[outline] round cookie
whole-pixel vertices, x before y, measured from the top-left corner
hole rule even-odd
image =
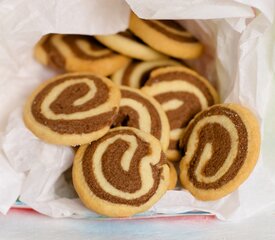
[[[158,201],[167,190],[169,183],[169,168],[165,159],[165,155],[162,151],[159,141],[151,135],[135,128],[123,127],[119,127],[111,130],[103,137],[89,145],[84,145],[80,147],[75,157],[73,165],[73,181],[75,189],[84,205],[88,208],[98,213],[112,217],[126,217],[145,211]]]
[[[200,113],[191,121],[186,130],[186,133],[181,141],[181,145],[185,151],[185,155],[180,163],[180,178],[182,185],[198,199],[206,201],[212,200],[216,200],[225,196],[237,189],[248,177],[252,171],[258,159],[260,147],[260,132],[258,123],[255,117],[248,109],[236,104],[220,104],[207,109]]]
[[[169,161],[167,161],[168,165],[169,165],[170,173],[170,180],[168,188],[168,190],[174,190],[177,184],[178,177],[177,176],[177,172],[175,167],[173,163]]]
[[[175,21],[169,20],[146,20],[138,18],[135,14],[132,13],[130,19],[129,27],[132,32],[150,46],[154,49],[158,51],[173,57],[183,59],[193,59],[199,57],[202,53],[203,47],[193,35],[185,30],[180,24]]]
[[[108,132],[118,111],[121,96],[119,88],[109,79],[95,75],[91,73],[72,73],[58,76],[43,83],[36,89],[28,99],[24,109],[24,120],[27,127],[38,137],[50,143],[56,144],[71,145],[73,146],[88,143],[101,137]]]
[[[121,86],[121,99],[118,113],[112,125],[113,127],[124,126],[133,127],[141,130],[145,132],[149,133],[155,137],[159,140],[162,146],[163,151],[167,150],[169,143],[169,136],[170,130],[169,123],[167,117],[165,113],[158,102],[153,98],[144,94],[144,93],[137,89],[134,89],[129,87]]]
[[[159,52],[151,48],[145,44],[143,43],[137,38],[129,31],[123,31],[125,32],[120,32],[116,34],[110,35],[99,35],[95,36],[96,39],[104,45],[115,51],[132,58],[133,58],[147,61],[168,58],[166,56]]]
[[[54,68],[72,72],[90,72],[106,76],[110,75],[127,64],[131,60],[128,58],[118,54],[105,47],[95,40],[92,36],[78,35],[49,34],[43,37],[37,44],[35,48],[34,55],[37,60],[43,64]]]
[[[143,62],[139,61],[133,61],[112,75],[111,78],[115,83],[136,88],[141,88],[149,78],[151,72],[156,69],[162,67],[166,66],[181,65],[179,62],[169,59],[165,59],[163,60],[147,61]]]
[[[172,161],[176,160],[180,160],[181,157],[178,146],[178,142],[180,138],[184,133],[184,129],[192,118],[200,111],[218,102],[218,95],[210,83],[204,78],[194,71],[183,66],[172,66],[170,67],[160,68],[151,72],[150,78],[142,89],[145,93],[154,97],[159,102],[166,113],[169,121],[171,131],[170,134],[170,142],[168,150],[166,153],[168,159]]]

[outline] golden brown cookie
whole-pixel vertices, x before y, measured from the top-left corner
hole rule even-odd
[[[130,87],[120,86],[121,94],[121,98],[119,110],[118,114],[112,126],[114,127],[121,126],[125,126],[137,128],[145,132],[149,133],[155,137],[159,140],[162,146],[163,151],[166,151],[168,147],[170,136],[169,138],[170,130],[169,123],[166,115],[160,105],[155,99],[150,96],[148,96],[139,90]]]
[[[111,126],[118,111],[121,96],[119,88],[109,79],[90,73],[72,73],[58,76],[48,80],[40,85],[32,94],[28,99],[24,111],[24,120],[27,127],[38,137],[50,143],[68,145],[81,145],[95,140],[107,133]]]
[[[142,42],[136,37],[128,30],[127,31],[116,33],[118,34],[106,35],[99,35],[95,36],[96,39],[104,45],[111,49],[124,55],[133,58],[147,61],[167,58],[168,57],[159,52],[153,49]]]
[[[178,146],[178,142],[180,138],[184,133],[184,129],[192,118],[200,111],[218,102],[218,96],[215,90],[207,80],[194,71],[183,66],[172,66],[170,67],[160,68],[152,72],[150,78],[142,89],[145,93],[154,97],[161,105],[168,117],[171,131],[170,134],[170,142],[168,150],[166,154],[169,160],[180,160],[181,157]]]
[[[225,196],[237,189],[249,176],[253,169],[258,159],[260,147],[260,132],[258,123],[254,115],[248,109],[236,104],[220,104],[207,109],[197,115],[190,123],[181,142],[185,155],[180,163],[180,178],[182,185],[198,199],[206,201],[212,200],[216,200]]]
[[[169,20],[146,20],[138,18],[134,13],[132,13],[130,19],[129,27],[132,32],[150,46],[154,49],[158,51],[173,57],[183,59],[191,59],[199,57],[201,55],[203,48],[201,43],[190,33],[185,30],[180,24],[175,21]]]
[[[168,188],[168,190],[172,190],[176,188],[174,187],[176,187],[178,178],[176,169],[173,163],[169,161],[167,161],[168,165],[169,165],[170,173],[170,180]]]
[[[162,67],[166,66],[181,65],[180,63],[174,60],[170,59],[165,59],[163,60],[147,61],[141,62],[143,61],[133,61],[112,75],[111,78],[115,83],[136,88],[141,88],[149,78],[151,72],[156,69]]]
[[[105,47],[95,40],[92,36],[78,35],[49,34],[43,37],[37,44],[35,48],[34,55],[37,60],[43,64],[54,68],[64,70],[70,72],[90,72],[106,76],[110,75],[127,64],[131,60],[124,56],[120,55]]]
[[[73,167],[73,180],[74,186],[81,200],[86,207],[100,214],[115,217],[126,217],[145,211],[158,201],[167,190],[169,183],[169,168],[166,162],[164,153],[162,152],[160,142],[151,135],[135,128],[123,127],[111,129],[105,136],[88,145],[84,145],[80,147],[75,157]]]

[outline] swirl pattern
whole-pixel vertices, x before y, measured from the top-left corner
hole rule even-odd
[[[167,60],[147,61],[145,62],[133,61],[130,63],[125,67],[119,70],[114,74],[113,74],[111,78],[116,84],[128,86],[135,88],[139,88],[143,87],[146,82],[149,78],[151,72],[156,69],[161,67],[177,65],[180,65],[180,63],[176,61],[168,59]]]
[[[190,42],[190,43],[194,42],[198,42],[198,40],[189,32],[181,25],[175,21],[171,20],[143,20],[146,24],[153,28],[157,31],[164,34],[169,38],[170,38],[176,41],[183,42]]]
[[[161,68],[153,71],[150,78],[142,89],[146,93],[154,97],[159,102],[166,113],[169,121],[171,131],[170,134],[170,142],[167,154],[168,159],[173,160],[179,160],[180,156],[178,146],[178,142],[184,131],[184,129],[192,118],[200,111],[218,102],[218,98],[217,93],[207,80],[198,75],[197,73],[183,66],[178,67],[176,66],[172,67]]]
[[[92,37],[83,35],[69,35],[53,34],[49,34],[42,38],[36,46],[35,51],[35,55],[36,59],[45,65],[51,66],[51,67],[68,71],[72,72],[81,71],[89,71],[106,76],[111,74],[125,65],[129,62],[128,58],[117,54],[103,46]],[[106,66],[104,65],[109,64]]]
[[[189,59],[196,58],[201,55],[203,49],[202,46],[194,36],[183,28],[180,24],[175,21],[167,20],[146,20],[138,18],[133,12],[131,15],[129,28],[132,32],[150,46],[156,50],[173,57],[178,58],[185,59]]]
[[[151,97],[144,94],[141,91],[127,87],[121,87],[121,100],[118,114],[113,124],[113,127],[122,126],[127,126],[137,128],[145,132],[149,133],[155,137],[160,141],[164,151],[166,151],[168,147],[169,143],[169,131],[170,133],[169,123],[167,117],[159,104],[156,100]]]
[[[153,205],[166,191],[169,183],[169,168],[165,161],[165,156],[161,149],[160,142],[149,134],[134,128],[124,127],[120,127],[111,130],[103,137],[89,145],[84,145],[79,148],[74,161],[73,172],[73,180],[75,188],[84,204],[89,208],[99,213],[110,216],[129,216],[144,211]]]
[[[215,200],[228,194],[241,184],[253,169],[259,154],[259,131],[256,120],[249,112],[238,106],[232,104],[228,105],[217,105],[197,115],[187,128],[181,144],[185,152],[185,156],[181,162],[181,171],[180,175],[182,183],[195,197],[204,200]]]
[[[65,74],[49,80],[42,84],[30,97],[25,107],[24,118],[26,124],[35,134],[43,139],[52,143],[71,145],[77,145],[90,142],[104,135],[109,129],[117,113],[120,99],[120,93],[118,87],[108,79],[87,73],[83,74]]]

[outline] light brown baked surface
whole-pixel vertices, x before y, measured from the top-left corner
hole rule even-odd
[[[108,132],[119,107],[120,99],[120,91],[117,85],[107,78],[98,76],[91,73],[72,73],[68,74],[60,75],[44,82],[40,85],[37,88],[28,98],[24,108],[24,121],[27,127],[38,137],[47,142],[55,144],[70,145],[74,146],[89,143],[99,138]],[[73,133],[77,130],[73,128],[85,124],[85,119],[106,113],[112,112],[105,121],[106,125],[101,126],[99,129],[89,132],[88,133],[83,126],[83,132]],[[88,102],[97,102],[95,93],[101,94],[102,89],[97,89],[92,80],[87,79],[87,77],[96,77],[98,81],[105,85],[109,94],[107,100],[98,106],[94,107],[90,107],[86,110],[82,109]],[[36,102],[35,100],[45,89],[63,79],[68,79],[64,82],[56,85],[47,93],[42,103],[41,108],[37,113],[44,115],[45,120],[39,122],[34,115],[32,109]],[[60,112],[57,115],[52,109],[52,104],[55,104],[59,96],[66,91],[69,91],[68,96],[59,103]],[[77,93],[80,89],[78,84],[82,84],[82,88],[88,88],[88,92],[83,96],[77,98]],[[60,129],[58,124],[54,125],[58,120],[66,121],[65,125]],[[66,113],[70,107],[77,108],[78,105],[79,110],[75,109],[73,113]],[[53,122],[53,127],[49,127],[46,123],[49,121]],[[60,133],[68,130],[69,126],[71,128],[71,132]],[[98,123],[88,122],[92,125]],[[78,120],[77,124],[72,122]]]
[[[161,21],[151,20],[144,20],[139,18],[132,12],[130,19],[129,27],[132,32],[150,46],[154,49],[158,51],[173,57],[183,59],[191,59],[199,57],[201,54],[203,49],[202,44],[197,41],[178,41],[157,30],[146,23],[146,22],[150,21],[156,24],[161,25],[162,28],[169,32],[172,32],[177,35],[184,35],[188,38],[192,38],[191,34],[183,30],[178,30],[172,29],[167,26],[161,24]]]
[[[180,178],[182,185],[198,199],[205,201],[216,200],[225,196],[236,190],[249,176],[253,170],[258,160],[260,148],[260,131],[258,121],[250,110],[238,104],[222,104],[218,105],[215,105],[199,114],[190,123],[186,130],[188,130],[196,119],[200,117],[201,114],[217,107],[225,108],[234,111],[233,117],[239,117],[244,124],[245,128],[239,126],[238,129],[229,118],[223,115],[210,115],[206,118],[203,118],[196,123],[189,138],[187,138],[187,145],[185,150],[185,154],[180,163]],[[203,148],[204,152],[198,160],[200,165],[195,165],[197,166],[195,174],[197,181],[208,185],[217,182],[224,177],[231,168],[234,167],[232,171],[237,174],[231,179],[227,177],[228,181],[222,181],[215,187],[198,187],[194,185],[192,180],[190,180],[190,174],[191,160],[194,159],[195,153],[203,147],[198,145],[198,136],[206,124],[219,124],[222,129],[223,127],[230,137],[230,150],[227,154],[226,159],[223,163],[212,165],[212,174],[208,176],[205,174],[204,170],[212,157],[216,155],[216,157],[225,152],[223,151],[211,152],[211,143]],[[239,149],[247,152],[243,159],[243,163],[238,165],[233,165],[240,153],[235,149]],[[247,150],[245,145],[239,145],[240,137],[238,130],[246,136],[245,132],[247,132]],[[215,136],[220,143],[221,149],[226,139],[219,136]],[[214,129],[208,132],[208,137],[211,137],[211,134],[216,134]]]
[[[118,54],[109,49],[104,47],[91,36],[73,35],[50,34],[43,37],[36,45],[34,51],[34,56],[41,64],[49,66],[58,69],[64,70],[68,72],[90,72],[104,76],[108,76],[112,74],[118,70],[126,65],[130,60],[128,57]],[[50,44],[52,47],[44,48],[45,44]],[[81,54],[76,54],[76,52],[72,49],[76,49]],[[63,38],[70,40],[71,42],[66,42]]]
[[[86,207],[100,214],[112,217],[127,217],[145,211],[158,201],[167,190],[169,183],[169,168],[165,161],[163,162],[161,156],[162,155],[161,146],[158,140],[149,134],[135,128],[123,127],[119,127],[111,130],[102,138],[90,145],[82,145],[77,152],[74,160],[73,169],[73,184],[81,200]],[[140,140],[146,142],[151,150],[138,160],[138,165],[137,172],[133,170],[133,166],[138,159],[134,160],[135,152],[139,151],[136,144]],[[108,170],[108,166],[103,165],[102,156],[106,156],[105,161],[112,161],[116,160],[115,151],[119,151],[123,143],[129,144],[128,150],[119,158],[119,162]],[[115,186],[115,182],[125,178],[129,179],[120,183],[120,188]],[[138,188],[135,183],[136,179],[141,180],[141,184]],[[157,187],[151,195],[150,190],[155,183]],[[94,175],[95,180],[87,180],[86,177]],[[159,172],[155,177],[153,174],[153,168]],[[108,152],[110,147],[114,148],[114,153]],[[134,187],[134,191],[127,190],[129,186]],[[112,178],[113,173],[119,171],[122,175],[115,174]],[[99,187],[95,188],[94,181]],[[113,199],[119,199],[120,202],[116,201]],[[104,195],[98,194],[102,191]],[[108,160],[108,156],[113,158]],[[150,193],[147,197],[148,192]]]

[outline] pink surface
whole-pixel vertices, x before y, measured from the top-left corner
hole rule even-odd
[[[223,222],[219,221],[213,216],[191,216],[169,217],[149,219],[119,219],[115,220],[97,219],[55,219],[41,215],[32,210],[18,209],[13,209],[5,216],[0,214],[0,239],[7,239],[11,240],[16,239],[24,240],[33,239],[37,239],[41,240],[48,239],[54,240],[73,239],[77,240],[82,239],[105,239],[119,240],[154,239],[158,240],[165,239],[181,239],[195,240],[232,239],[236,240],[241,239],[275,239],[275,230],[274,226],[275,218],[275,214],[268,212],[240,222]]]
[[[126,221],[142,220],[149,219],[153,221],[171,221],[183,219],[187,219],[191,220],[202,221],[214,219],[216,219],[215,215],[210,214],[208,215],[195,215],[189,214],[191,215],[182,215],[178,216],[170,215],[172,216],[167,215],[149,216],[127,217],[129,218],[104,218],[104,220],[109,221]],[[8,214],[12,214],[31,215],[38,215],[45,216],[28,207],[24,207],[18,206],[20,207],[14,207],[10,210]],[[103,220],[103,218],[98,218],[98,220]],[[93,220],[97,220],[94,217]]]

